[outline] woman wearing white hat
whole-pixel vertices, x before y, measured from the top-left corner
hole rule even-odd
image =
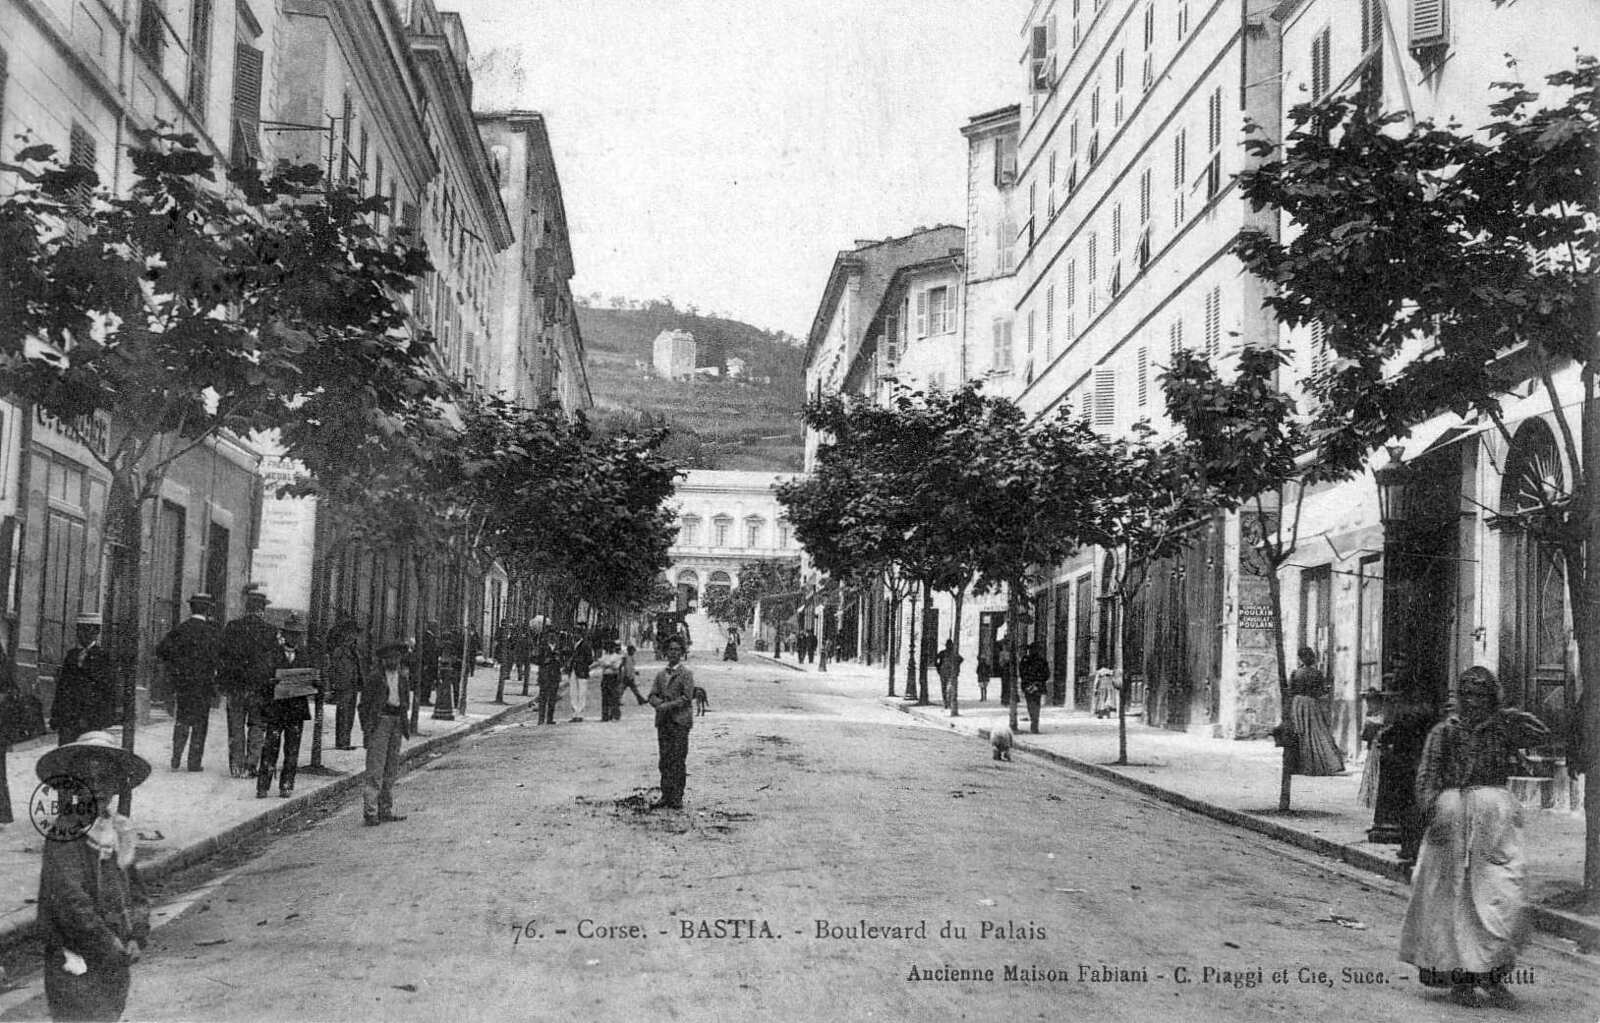
[[[119,747],[108,732],[92,731],[42,755],[35,768],[40,778],[56,790],[63,809],[44,844],[37,909],[40,936],[44,949],[45,992],[53,1019],[115,1020],[122,1016],[129,989],[131,964],[138,959],[149,932],[149,904],[133,861],[138,836],[129,820],[112,814],[112,802],[123,789],[138,786],[152,770],[144,759]]]

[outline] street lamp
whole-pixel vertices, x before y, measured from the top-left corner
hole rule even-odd
[[[1404,450],[1402,445],[1391,445],[1386,448],[1390,461],[1385,465],[1374,470],[1374,478],[1378,492],[1380,521],[1387,532],[1405,521],[1407,512],[1407,496],[1406,491],[1408,471],[1401,459]]]

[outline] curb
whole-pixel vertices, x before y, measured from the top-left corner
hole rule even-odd
[[[325,803],[330,803],[362,785],[365,771],[354,771],[319,788],[286,800],[281,800],[265,812],[237,824],[217,834],[202,838],[187,846],[162,853],[139,865],[140,878],[147,884],[199,863],[268,829],[285,820]],[[487,729],[515,712],[533,707],[537,701],[530,699],[522,702],[510,702],[505,708],[474,722],[461,729],[425,739],[402,751],[399,768],[403,772],[417,766],[417,762],[444,751],[465,739]],[[0,951],[31,939],[38,924],[36,915],[0,926]]]
[[[805,673],[805,669],[796,664],[792,664],[784,661],[766,652],[751,652],[756,656],[760,657],[772,664],[786,668],[793,671]]]
[[[1017,736],[1014,740],[1014,748],[1076,771],[1234,826],[1255,832],[1296,847],[1408,885],[1411,879],[1410,873],[1398,863],[1364,850],[1296,830],[1279,823],[1181,794],[1146,781],[1128,776],[1104,766],[1040,747]],[[1526,908],[1536,930],[1573,941],[1588,948],[1600,948],[1600,921],[1532,903]],[[945,720],[951,731],[988,740],[991,729],[979,727],[968,730]],[[885,699],[885,704],[934,724],[938,720],[915,712],[915,706]]]

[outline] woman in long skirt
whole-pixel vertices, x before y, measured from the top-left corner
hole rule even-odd
[[[1429,731],[1416,779],[1417,801],[1425,816],[1426,827],[1400,940],[1400,959],[1417,966],[1422,984],[1451,987],[1451,997],[1461,1005],[1510,1007],[1515,1001],[1504,983],[1527,932],[1524,904],[1524,864],[1521,839],[1521,809],[1505,787],[1516,750],[1540,744],[1550,733],[1531,713],[1500,709],[1498,679],[1485,667],[1465,670],[1457,682],[1456,711]]]
[[[1326,677],[1316,666],[1316,652],[1308,647],[1302,647],[1298,653],[1299,665],[1290,678],[1290,709],[1289,722],[1295,753],[1295,774],[1319,776],[1340,774],[1344,769],[1343,756],[1333,738],[1324,704],[1330,689]]]

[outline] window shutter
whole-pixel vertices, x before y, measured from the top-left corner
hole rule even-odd
[[[1071,258],[1067,263],[1066,282],[1066,302],[1069,310],[1075,308],[1077,303],[1076,260]]]
[[[68,165],[75,168],[81,168],[94,173],[96,164],[96,146],[94,138],[79,124],[75,122],[70,126],[68,154]],[[71,201],[80,206],[87,205],[90,200],[93,190],[91,184],[85,183],[74,188]]]
[[[1004,355],[1003,370],[1009,372],[1013,365],[1013,323],[1010,319],[1006,319],[1003,324],[1003,349]]]
[[[1169,345],[1171,356],[1175,358],[1178,353],[1183,349],[1183,338],[1182,323],[1181,319],[1174,319],[1169,326]]]
[[[1331,84],[1330,53],[1330,29],[1323,29],[1313,40],[1311,50],[1311,90],[1313,102],[1319,101],[1327,95]]]
[[[1143,46],[1146,51],[1150,50],[1153,45],[1155,29],[1155,5],[1153,1],[1146,5],[1144,15],[1143,38]]]
[[[1409,36],[1410,47],[1436,46],[1447,42],[1448,21],[1446,0],[1410,0]]]
[[[1035,346],[1036,324],[1035,310],[1030,309],[1027,318],[1026,343],[1026,353],[1031,359]]]
[[[1215,150],[1221,146],[1222,126],[1222,97],[1221,88],[1217,87],[1211,94],[1208,101],[1208,150]]]
[[[1096,428],[1113,428],[1116,423],[1116,376],[1114,368],[1101,366],[1094,369],[1093,424]]]
[[[4,116],[8,68],[6,51],[0,47],[0,140],[5,139],[4,128]]]
[[[212,0],[193,0],[190,24],[190,59],[187,100],[197,119],[203,124],[205,120],[205,108],[208,97],[210,46],[212,27]]]
[[[1186,129],[1181,129],[1174,135],[1173,160],[1173,200],[1174,228],[1181,228],[1185,220],[1186,172]]]
[[[1313,321],[1310,326],[1311,342],[1311,367],[1313,374],[1320,374],[1326,370],[1328,361],[1328,351],[1325,325],[1320,321]]]
[[[928,294],[926,290],[917,291],[916,302],[916,329],[918,338],[927,337],[929,332],[928,305]]]
[[[1088,239],[1087,248],[1087,272],[1089,285],[1091,293],[1098,278],[1097,271],[1098,267],[1097,260],[1097,233],[1091,232]]]
[[[1112,229],[1111,248],[1113,257],[1119,257],[1122,249],[1122,204],[1119,202],[1114,204],[1112,214]]]
[[[1055,298],[1056,294],[1055,285],[1051,284],[1046,290],[1045,337],[1045,347],[1046,357],[1049,358],[1053,352]]]
[[[232,109],[235,135],[234,158],[236,163],[259,160],[261,156],[259,137],[263,66],[263,54],[261,50],[240,42],[235,48],[235,65]]]
[[[1145,346],[1137,350],[1137,360],[1136,364],[1137,372],[1136,381],[1137,405],[1142,408],[1148,405],[1148,350]]]
[[[1004,323],[1002,319],[997,318],[992,321],[992,344],[991,367],[994,371],[1003,371],[1005,365],[1004,358]]]
[[[1214,358],[1220,350],[1220,326],[1220,287],[1215,287],[1206,293],[1204,335],[1206,356]]]

